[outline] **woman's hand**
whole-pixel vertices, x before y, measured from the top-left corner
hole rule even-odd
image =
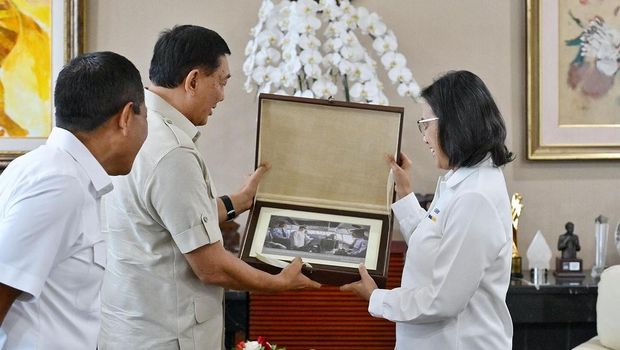
[[[395,157],[392,155],[386,155],[386,160],[391,168],[394,175],[395,185],[395,190],[400,199],[412,192],[411,186],[410,175],[410,170],[412,165],[412,161],[402,152],[400,154],[400,166],[396,161]]]
[[[369,274],[368,274],[367,270],[363,264],[360,264],[359,269],[361,280],[359,281],[344,285],[340,287],[340,290],[346,292],[351,292],[355,294],[361,298],[365,300],[369,300],[371,295],[374,290],[378,288],[376,284]]]

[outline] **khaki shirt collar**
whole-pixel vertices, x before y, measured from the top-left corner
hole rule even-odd
[[[188,118],[186,117],[179,111],[172,106],[160,96],[146,88],[145,91],[145,104],[148,111],[156,112],[157,115],[164,119],[165,122],[168,122],[176,126],[191,138],[193,142],[197,141],[201,134],[198,128],[190,122]]]

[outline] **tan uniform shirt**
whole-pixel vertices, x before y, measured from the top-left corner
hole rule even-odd
[[[130,175],[114,178],[115,194],[105,199],[104,214],[107,222],[108,260],[102,291],[102,327],[99,339],[99,349],[220,349],[223,345],[223,288],[202,283],[193,272],[183,254],[222,239],[219,227],[215,190],[210,182],[208,169],[194,143],[199,136],[199,130],[181,114],[157,95],[146,90],[146,104],[148,111],[148,136],[136,159]]]

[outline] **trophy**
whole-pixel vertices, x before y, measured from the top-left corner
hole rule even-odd
[[[591,274],[592,278],[599,278],[605,268],[606,253],[608,233],[609,227],[608,222],[608,218],[600,214],[595,220],[595,263],[592,269]]]
[[[574,232],[574,224],[568,221],[565,225],[566,232],[558,237],[558,248],[561,252],[561,257],[556,258],[556,267],[554,275],[559,278],[584,278],[582,259],[577,258],[576,253],[581,249],[578,236]]]
[[[522,259],[518,251],[517,244],[517,231],[518,227],[519,217],[523,208],[523,197],[519,193],[515,193],[511,198],[512,226],[513,239],[512,250],[512,256],[511,277],[516,278],[523,278],[522,269]]]

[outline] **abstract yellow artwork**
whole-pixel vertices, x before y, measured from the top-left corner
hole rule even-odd
[[[0,137],[48,137],[52,127],[51,104],[51,0],[0,0]]]
[[[83,46],[85,0],[0,0],[0,172],[15,158],[43,144],[53,128],[53,88],[54,78],[66,62],[82,52]]]

